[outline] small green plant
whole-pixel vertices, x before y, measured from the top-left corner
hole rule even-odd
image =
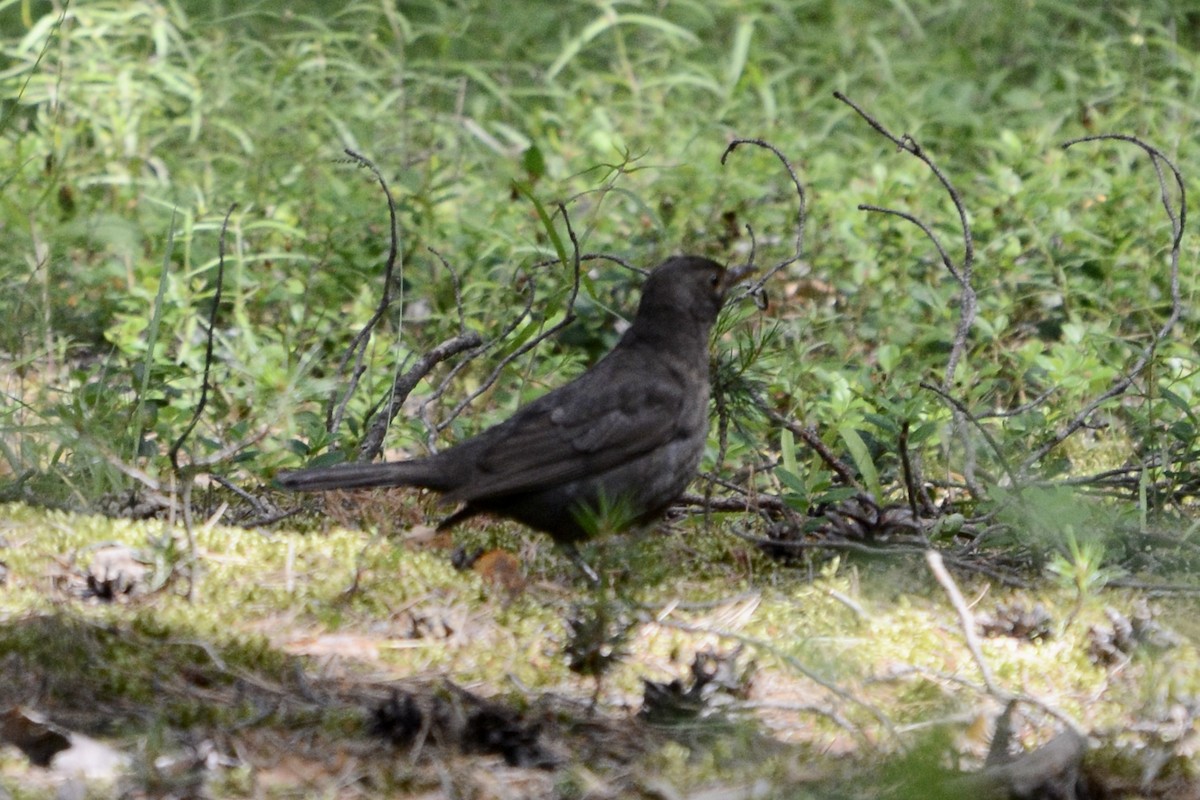
[[[1088,538],[1081,540],[1073,525],[1067,524],[1062,531],[1062,544],[1051,556],[1046,568],[1048,572],[1056,577],[1064,587],[1074,590],[1080,600],[1093,594],[1103,587],[1115,573],[1112,569],[1106,566],[1106,549],[1102,540],[1095,538]]]

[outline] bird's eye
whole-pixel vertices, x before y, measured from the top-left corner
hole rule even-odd
[[[721,278],[720,274],[714,273],[710,278],[710,285],[715,288],[719,285]]]

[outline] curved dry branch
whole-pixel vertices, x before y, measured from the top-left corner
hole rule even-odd
[[[459,324],[459,330],[460,334],[464,333],[466,328],[465,323],[465,313],[461,288],[461,282],[458,273],[443,255],[437,250],[431,246],[426,248],[436,257],[451,276],[455,300],[455,306]]]
[[[381,413],[374,415],[359,448],[358,460],[363,462],[370,461],[380,454],[389,424],[401,410],[406,399],[419,382],[438,364],[466,350],[478,347],[483,340],[475,331],[464,331],[458,335],[442,342],[421,356],[413,366],[402,374],[397,376],[390,391],[386,409]]]
[[[466,403],[461,403],[444,419],[435,423],[430,419],[429,410],[432,403],[443,397],[452,382],[471,360],[491,349],[510,335],[530,315],[536,292],[531,286],[522,312],[512,319],[498,335],[481,344],[451,369],[433,392],[421,403],[420,416],[428,429],[427,444],[433,450],[436,446],[436,436],[450,424],[466,407]],[[582,262],[596,260],[607,260],[645,277],[649,271],[634,265],[622,257],[606,253],[588,253],[578,254],[578,246],[574,232],[570,230],[570,237],[576,248],[575,261]],[[533,263],[535,267],[550,266],[561,262],[556,258]],[[493,382],[511,359],[499,366],[488,378]],[[456,280],[456,298],[459,302],[461,319],[461,299],[458,295],[457,275]],[[438,253],[434,251],[445,265],[445,259]],[[531,285],[533,278],[528,278]]]
[[[834,97],[850,107],[877,132],[895,144],[897,148],[914,156],[924,163],[944,187],[958,214],[963,239],[964,253],[961,265],[956,267],[930,228],[911,215],[903,212],[872,206],[860,206],[861,209],[881,212],[899,216],[917,225],[934,243],[947,269],[960,285],[960,313],[955,335],[944,373],[942,388],[949,391],[958,364],[966,350],[966,342],[977,311],[977,297],[972,285],[974,257],[973,237],[965,206],[959,193],[946,175],[909,134],[897,136],[862,108],[840,92],[834,91]]]
[[[453,367],[449,371],[430,395],[424,399],[420,405],[419,415],[427,429],[426,441],[431,450],[436,450],[436,437],[439,432],[449,425],[453,418],[466,406],[464,405],[443,423],[434,422],[430,416],[430,409],[433,403],[442,398],[460,372],[473,360],[494,347],[509,336],[529,317],[536,294],[536,288],[532,279],[527,277],[526,282],[528,290],[524,305],[520,313],[514,316],[499,334],[482,343],[469,353]],[[514,283],[518,282],[515,276],[524,272],[519,266],[514,274]]]
[[[826,446],[814,429],[805,427],[781,414],[760,398],[755,398],[755,403],[772,422],[781,427],[785,428],[808,445],[842,481],[844,485],[852,487],[864,493],[866,488],[855,477],[853,471]]]
[[[1169,275],[1171,299],[1171,310],[1167,319],[1134,361],[1133,365],[1107,390],[1092,400],[1049,440],[1033,452],[1022,464],[1022,471],[1028,470],[1069,437],[1085,426],[1089,417],[1104,403],[1124,393],[1145,370],[1157,349],[1178,321],[1182,311],[1182,303],[1179,276],[1179,261],[1187,214],[1186,192],[1182,175],[1172,161],[1158,149],[1134,136],[1123,134],[1101,134],[1068,141],[1062,145],[1064,150],[1083,142],[1112,140],[1132,143],[1148,154],[1154,167],[1160,188],[1160,199],[1172,228]],[[1170,170],[1179,193],[1179,208],[1177,213],[1172,204],[1167,180],[1162,168],[1163,163]]]
[[[965,206],[958,192],[949,179],[908,133],[898,138],[863,109],[840,92],[834,91],[834,97],[852,108],[876,131],[891,141],[900,149],[910,153],[927,165],[947,191],[958,213],[964,241],[963,280],[969,281],[974,260],[974,244]]]
[[[230,217],[238,205],[234,202],[228,209],[223,221],[218,242],[218,267],[215,290],[207,328],[203,376],[200,397],[192,417],[185,429],[174,442],[169,451],[169,460],[177,476],[181,469],[178,458],[179,452],[199,421],[207,404],[210,385],[211,364],[214,356],[214,342],[217,316],[222,297],[225,262],[226,237]]]
[[[844,702],[855,705],[873,716],[902,748],[904,743],[890,718],[880,708],[849,690],[838,685],[831,679],[825,677],[799,659],[770,641],[749,636],[738,632],[699,625],[671,618],[666,615],[659,615],[655,620],[655,624],[690,633],[710,635],[731,640],[770,654],[788,667]],[[856,728],[859,735],[864,736],[861,728]]]
[[[365,369],[363,362],[370,334],[391,305],[391,289],[395,267],[399,251],[399,234],[396,210],[394,200],[386,181],[374,163],[364,156],[346,147],[344,152],[357,164],[370,170],[375,177],[386,198],[389,213],[390,231],[388,255],[385,264],[383,289],[376,310],[352,340],[338,364],[337,374],[342,374],[350,361],[354,359],[354,368],[339,400],[335,388],[331,393],[327,404],[326,417],[326,429],[331,435],[339,428],[349,401]]]
[[[611,254],[603,253],[586,253],[578,257],[580,261],[601,260],[606,260],[621,266],[644,277],[648,276],[650,271],[634,265],[625,259]]]
[[[762,139],[754,138],[737,138],[730,142],[721,157],[720,164],[725,165],[729,155],[735,151],[741,144],[749,144],[771,151],[783,165],[795,187],[798,199],[798,206],[796,218],[795,251],[791,256],[775,264],[747,288],[737,299],[752,295],[757,298],[761,296],[766,283],[778,272],[801,259],[807,218],[807,200],[804,188],[789,160],[776,146]],[[752,248],[750,263],[754,260],[753,234],[751,230]]]
[[[956,412],[960,414],[980,432],[991,449],[1014,489],[1020,489],[1020,484],[1015,473],[996,440],[978,418],[972,414],[962,402],[953,396],[942,387],[926,381],[920,381],[920,387],[933,392],[943,399]],[[979,495],[983,494],[980,487],[972,485],[968,480],[969,487],[974,494]]]
[[[929,226],[913,214],[895,209],[868,204],[858,204],[858,210],[896,216],[910,222],[924,232],[938,252],[943,264],[953,277],[961,281],[961,277],[956,266],[938,237]]]

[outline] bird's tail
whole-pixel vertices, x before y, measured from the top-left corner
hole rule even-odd
[[[425,459],[415,459],[410,461],[379,463],[351,463],[325,467],[318,467],[282,473],[276,477],[276,484],[283,488],[296,491],[327,490],[409,485],[438,489],[445,489],[446,478],[442,471]]]

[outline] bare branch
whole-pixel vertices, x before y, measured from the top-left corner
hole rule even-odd
[[[665,614],[660,616],[654,620],[656,624],[690,633],[697,633],[731,639],[742,644],[748,645],[760,651],[769,653],[789,667],[843,701],[856,705],[869,713],[883,726],[885,730],[899,741],[897,732],[889,717],[875,705],[839,686],[830,679],[824,677],[795,657],[767,640],[754,638],[734,631],[723,630],[668,618]]]
[[[725,496],[713,497],[708,494],[700,495],[685,493],[676,500],[676,505],[701,508],[706,511],[725,512],[748,512],[765,511],[775,513],[781,513],[786,509],[783,501],[773,495],[765,494],[758,494],[752,495],[746,491],[744,497]]]
[[[796,217],[795,249],[793,254],[770,268],[747,288],[737,299],[747,296],[761,297],[765,284],[778,272],[801,259],[807,218],[807,200],[805,190],[792,165],[785,155],[774,145],[762,139],[754,138],[738,138],[731,141],[721,156],[720,163],[725,166],[728,156],[742,144],[750,144],[767,150],[774,154],[783,165],[795,187],[798,199],[798,207]],[[753,264],[754,250],[753,246],[749,263]],[[752,244],[753,245],[753,234],[751,230]]]
[[[972,285],[974,257],[973,237],[965,206],[957,190],[945,174],[908,133],[898,138],[867,112],[840,92],[834,91],[834,97],[849,106],[875,130],[902,150],[909,153],[924,163],[941,183],[949,196],[958,214],[963,238],[964,254],[961,266],[957,269],[930,229],[910,215],[904,213],[876,207],[867,207],[867,209],[900,216],[918,225],[935,244],[947,268],[960,285],[960,318],[944,373],[942,387],[948,390],[952,383],[955,370],[966,349],[966,341],[976,313],[977,299]]]
[[[355,163],[372,171],[385,196],[388,206],[390,227],[389,250],[385,264],[383,286],[379,302],[373,314],[351,341],[337,367],[337,374],[343,374],[349,362],[354,359],[354,368],[342,392],[340,402],[337,398],[337,388],[329,396],[326,414],[326,428],[332,434],[339,428],[347,405],[365,369],[363,362],[370,334],[390,306],[393,277],[399,250],[399,231],[394,200],[386,181],[375,164],[364,156],[348,148],[344,151]]]
[[[1052,386],[1033,399],[1017,407],[1005,410],[976,415],[976,419],[996,419],[1017,416],[1037,408],[1042,405],[1057,391],[1059,387]]]
[[[465,407],[464,403],[442,422],[434,422],[430,417],[430,406],[442,397],[458,374],[473,360],[494,347],[509,336],[523,322],[529,317],[536,294],[536,287],[531,277],[527,279],[528,290],[524,306],[519,314],[515,315],[498,335],[481,344],[469,353],[453,367],[449,371],[436,388],[420,405],[419,415],[427,429],[426,441],[432,452],[436,450],[436,434],[447,427]],[[522,273],[519,267],[515,272]]]
[[[172,445],[169,451],[169,459],[175,472],[179,473],[181,469],[178,457],[180,450],[201,418],[207,403],[210,384],[211,365],[213,360],[216,321],[222,297],[225,261],[225,244],[229,220],[237,205],[235,203],[230,205],[223,221],[218,244],[218,266],[216,284],[207,328],[204,366],[200,398],[192,417],[185,429]]]
[[[440,252],[431,246],[427,248],[434,256],[438,258],[451,277],[455,299],[455,305],[459,323],[459,329],[460,333],[465,332],[465,314],[462,296],[460,279],[457,272]]]
[[[636,266],[625,258],[610,253],[585,253],[577,256],[578,262],[584,262],[598,260],[608,261],[617,264],[625,269],[638,275],[643,278],[648,277],[651,270]],[[557,265],[563,263],[556,257],[534,262],[531,266],[535,269]]]
[[[914,675],[928,679],[933,678],[962,686],[992,697],[1003,703],[1014,701],[1036,708],[1062,723],[1074,732],[1082,736],[1088,735],[1082,725],[1066,712],[1050,703],[1035,696],[1026,693],[1001,690],[993,691],[990,687],[980,685],[959,675],[945,672],[917,665],[908,665],[892,673],[887,679],[896,680]]]
[[[840,92],[834,91],[834,97],[854,109],[872,128],[895,144],[897,148],[910,153],[926,164],[946,189],[958,213],[963,234],[964,247],[963,274],[961,280],[970,281],[972,277],[971,271],[974,260],[974,247],[972,234],[965,207],[958,192],[948,178],[908,133],[898,138],[863,109]]]
[[[579,256],[579,261],[605,260],[619,265],[630,271],[645,277],[649,276],[649,270],[636,266],[627,260],[616,255],[605,253],[587,253]],[[554,263],[558,260],[555,260],[538,264],[538,266],[542,266]]]
[[[261,442],[271,431],[273,427],[269,424],[264,424],[258,431],[236,442],[226,445],[219,450],[193,460],[190,466],[196,473],[205,472],[210,468],[224,462],[233,457],[238,453]]]
[[[1063,144],[1064,150],[1082,142],[1112,140],[1133,143],[1149,155],[1159,181],[1161,202],[1172,228],[1169,275],[1171,298],[1171,310],[1167,319],[1134,361],[1133,365],[1106,391],[1091,401],[1048,441],[1034,451],[1022,464],[1022,470],[1028,470],[1074,433],[1084,427],[1089,417],[1103,404],[1127,391],[1148,366],[1155,352],[1177,322],[1182,312],[1182,303],[1179,276],[1179,261],[1187,214],[1186,191],[1182,175],[1172,161],[1159,150],[1136,137],[1122,134],[1104,134],[1072,140]],[[1171,172],[1179,193],[1179,209],[1177,213],[1172,204],[1166,178],[1162,169],[1164,163]]]
[[[861,491],[865,491],[864,487],[854,476],[850,468],[833,454],[813,429],[805,427],[779,413],[760,400],[758,405],[772,422],[788,430],[803,441],[820,456],[823,461],[836,473],[845,485],[855,487]]]
[[[386,409],[381,413],[374,415],[359,448],[357,460],[364,462],[372,460],[382,452],[383,441],[390,423],[400,412],[406,399],[419,382],[438,364],[466,350],[480,346],[482,339],[477,332],[464,332],[442,342],[421,356],[412,367],[402,374],[397,376],[389,393]]]
[[[862,211],[876,212],[900,217],[912,223],[925,233],[938,252],[943,264],[953,277],[961,282],[961,275],[939,239],[929,226],[917,217],[907,212],[869,204],[860,204],[856,207]]]
[[[1014,489],[1019,489],[1021,485],[1015,473],[996,440],[991,434],[969,410],[963,403],[941,387],[922,380],[919,385],[923,388],[935,393],[949,404],[955,412],[971,423],[981,433],[996,457]],[[977,496],[982,496],[982,489],[968,481],[968,489]]]
[[[904,483],[910,511],[914,520],[920,519],[923,511],[930,514],[937,513],[923,483],[922,477],[912,463],[908,445],[911,426],[909,420],[905,419],[902,424],[897,444],[900,456]]]
[[[989,666],[983,657],[979,644],[975,620],[955,582],[946,569],[940,553],[930,549],[926,554],[926,560],[935,578],[945,591],[959,617],[967,647],[979,670],[990,694],[996,695],[999,690]]]

